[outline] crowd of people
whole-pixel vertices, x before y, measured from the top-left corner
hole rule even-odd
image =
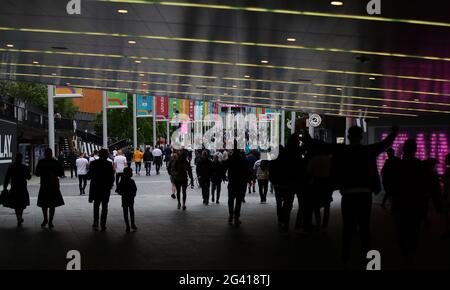
[[[84,195],[89,180],[89,200],[94,206],[93,229],[105,230],[110,195],[115,183],[117,193],[121,195],[126,231],[137,230],[134,215],[134,201],[137,191],[131,166],[134,161],[136,175],[140,175],[142,162],[147,176],[151,176],[151,165],[155,166],[156,174],[160,174],[161,165],[165,162],[172,187],[171,197],[177,200],[177,209],[187,210],[187,192],[189,185],[192,189],[196,183],[201,188],[203,204],[220,203],[222,183],[227,183],[228,199],[228,223],[237,226],[241,224],[241,208],[247,194],[255,193],[257,183],[261,203],[266,203],[268,192],[274,193],[276,204],[276,214],[279,227],[282,232],[288,232],[290,228],[290,219],[295,198],[299,203],[294,227],[304,234],[310,234],[316,229],[326,229],[330,221],[330,206],[333,201],[333,192],[337,190],[341,193],[342,231],[342,255],[345,263],[350,260],[352,238],[355,232],[359,234],[361,242],[360,259],[365,262],[367,253],[371,248],[371,216],[373,195],[380,193],[384,187],[383,209],[390,202],[397,235],[398,244],[406,263],[413,264],[422,224],[429,222],[427,212],[431,202],[447,226],[443,237],[450,237],[450,222],[448,214],[450,209],[450,154],[445,158],[446,172],[440,176],[436,170],[437,161],[433,159],[422,161],[416,158],[417,145],[412,138],[404,142],[402,158],[395,156],[395,151],[390,147],[398,134],[398,127],[393,127],[390,135],[378,143],[367,145],[362,144],[363,130],[355,125],[348,130],[349,144],[330,144],[314,139],[301,128],[296,129],[285,146],[280,146],[278,157],[273,160],[262,160],[257,151],[234,150],[198,150],[194,152],[195,179],[192,167],[193,152],[185,149],[175,150],[169,147],[128,150],[114,150],[111,154],[105,149],[95,152],[89,157],[82,153],[74,160],[75,174],[79,180],[80,195]],[[55,208],[65,204],[59,186],[59,177],[65,176],[61,162],[53,158],[51,149],[46,149],[44,158],[38,162],[35,174],[41,179],[37,205],[42,208],[43,216],[42,226],[52,228]],[[11,182],[8,202],[3,199],[3,205],[16,209],[18,227],[23,223],[23,211],[30,203],[26,183],[31,177],[28,167],[22,164],[23,155],[17,154],[15,163],[10,166],[4,182],[4,194]],[[389,156],[381,172],[381,180],[376,163],[378,156],[386,151]]]

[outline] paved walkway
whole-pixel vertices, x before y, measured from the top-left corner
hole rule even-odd
[[[0,269],[66,269],[66,252],[75,249],[81,252],[83,269],[278,269],[341,269],[340,254],[341,243],[340,238],[341,225],[339,195],[335,193],[331,216],[330,228],[326,231],[319,231],[307,237],[294,232],[288,235],[278,232],[275,216],[275,199],[269,193],[268,204],[260,204],[258,194],[248,195],[242,209],[242,226],[238,228],[227,225],[227,191],[223,190],[220,204],[203,205],[200,189],[188,190],[187,212],[175,209],[177,202],[170,198],[170,186],[167,174],[164,170],[160,175],[134,177],[138,186],[135,209],[138,232],[126,234],[120,204],[120,197],[113,193],[109,208],[107,232],[92,232],[92,205],[88,203],[87,196],[78,196],[77,179],[65,178],[60,182],[66,205],[57,209],[54,230],[41,229],[42,215],[35,202],[39,186],[36,177],[31,181],[29,187],[32,205],[26,209],[24,216],[25,222],[22,228],[17,228],[13,211],[6,208],[0,207]],[[373,213],[373,248],[381,250],[383,269],[397,269],[401,266],[395,241],[391,215],[375,203]],[[418,264],[423,268],[450,269],[450,250],[449,241],[440,241],[439,236],[442,226],[437,217],[432,215],[433,226],[423,231]],[[355,237],[355,258],[359,248]]]

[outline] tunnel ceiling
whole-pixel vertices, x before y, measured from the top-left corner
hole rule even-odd
[[[95,1],[81,0],[81,15],[69,15],[66,10],[67,0],[1,0],[0,7],[0,79],[83,87],[144,94],[198,99],[236,104],[261,106],[334,115],[376,117],[437,115],[450,115],[450,1],[382,1],[381,15],[371,16],[366,11],[367,0],[344,0],[341,6],[333,6],[327,0],[293,1],[195,1],[191,0],[179,1]]]

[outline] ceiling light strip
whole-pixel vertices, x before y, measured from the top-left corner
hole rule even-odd
[[[291,15],[297,15],[321,17],[355,20],[378,21],[392,23],[400,23],[422,25],[446,27],[450,27],[450,23],[420,20],[410,19],[399,19],[374,16],[340,14],[317,12],[293,10],[281,9],[274,9],[259,7],[246,7],[242,6],[220,5],[197,3],[176,2],[151,0],[97,0],[103,2],[120,3],[157,5],[181,7],[213,9],[226,10],[245,11],[254,12],[269,13]]]
[[[137,60],[162,61],[167,62],[188,63],[220,65],[247,67],[254,67],[272,69],[278,69],[291,70],[315,72],[339,74],[352,75],[358,75],[378,77],[393,78],[405,79],[420,80],[442,82],[450,82],[450,79],[441,79],[422,77],[412,76],[394,75],[375,73],[357,72],[341,70],[333,70],[313,68],[281,66],[257,64],[239,63],[218,61],[204,60],[194,60],[170,58],[151,57],[141,56],[129,56],[113,54],[103,54],[93,53],[77,52],[59,51],[20,49],[14,49],[0,48],[0,52],[29,53],[56,54],[73,56],[74,55],[79,56],[98,57],[121,58]]]
[[[323,52],[345,53],[371,55],[389,57],[412,58],[416,59],[440,61],[450,61],[450,58],[431,56],[412,55],[400,53],[394,53],[358,50],[334,48],[314,47],[308,47],[299,45],[277,44],[262,43],[221,40],[216,40],[192,38],[172,37],[168,36],[146,35],[135,35],[114,33],[98,32],[75,31],[48,29],[26,28],[0,27],[0,31],[17,31],[31,33],[46,33],[61,34],[78,35],[101,36],[128,38],[136,38],[157,40],[178,41],[201,43],[208,43],[230,45],[250,46],[257,47],[277,48],[288,49],[307,50]]]

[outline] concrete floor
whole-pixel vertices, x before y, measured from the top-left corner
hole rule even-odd
[[[0,207],[0,269],[66,269],[66,253],[70,250],[78,250],[81,254],[82,269],[234,269],[272,270],[287,269],[343,269],[340,259],[341,238],[340,197],[335,193],[331,217],[330,226],[327,231],[318,231],[307,237],[295,232],[283,234],[278,231],[275,215],[275,198],[269,194],[268,204],[260,204],[258,194],[248,195],[242,209],[242,226],[238,228],[229,226],[227,222],[227,191],[223,190],[220,204],[203,205],[200,189],[188,190],[187,212],[175,209],[177,202],[170,198],[170,186],[166,171],[160,175],[134,177],[139,187],[135,204],[137,232],[126,234],[119,195],[113,194],[110,201],[107,232],[92,232],[92,205],[88,203],[87,196],[78,196],[77,180],[68,178],[61,180],[61,186],[66,205],[57,209],[53,230],[41,229],[42,216],[40,208],[36,207],[36,198],[39,186],[36,177],[30,183],[31,206],[24,213],[25,222],[22,228],[16,228],[15,216],[12,210]],[[394,230],[390,213],[380,208],[377,199],[373,206],[373,248],[381,252],[382,269],[401,269],[402,265],[394,237]],[[439,218],[432,214],[432,225],[423,230],[418,259],[418,267],[428,269],[450,269],[450,242],[439,239],[442,228]],[[357,257],[358,240],[355,236],[354,256]]]

